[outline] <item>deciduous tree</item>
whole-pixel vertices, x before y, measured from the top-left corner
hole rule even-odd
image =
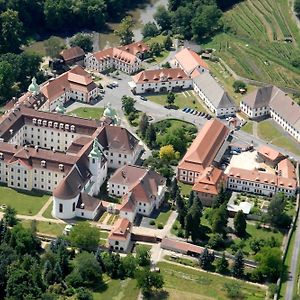
[[[92,52],[93,50],[93,42],[91,36],[90,36],[86,34],[78,33],[80,34],[77,34],[71,39],[70,44],[72,47],[77,46],[81,48],[86,52]]]
[[[134,35],[132,30],[133,28],[133,21],[131,16],[125,16],[127,17],[123,18],[117,30],[115,30],[115,34],[120,37],[120,42],[122,45],[126,45],[132,43]]]

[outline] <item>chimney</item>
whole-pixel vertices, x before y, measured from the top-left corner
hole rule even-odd
[[[38,151],[38,146],[36,144],[35,149],[37,153]]]
[[[125,180],[126,177],[126,173],[123,169],[122,171],[122,176]]]

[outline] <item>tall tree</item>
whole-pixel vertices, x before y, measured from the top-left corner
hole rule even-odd
[[[242,278],[244,274],[244,258],[243,253],[242,251],[238,251],[235,256],[234,261],[234,263],[232,269],[232,273],[234,277],[238,278]]]
[[[246,234],[246,226],[247,228],[246,218],[242,210],[241,210],[237,212],[234,218],[234,226],[236,233],[239,237],[244,237]]]
[[[159,34],[158,29],[155,23],[153,22],[149,22],[145,24],[142,30],[142,34],[144,38],[151,37],[153,37]]]
[[[23,25],[18,16],[18,12],[9,9],[6,11],[1,13],[0,16],[0,52],[15,52],[19,51],[19,48],[21,44],[22,40],[23,29]]]
[[[147,248],[143,246],[138,246],[136,250],[136,258],[139,265],[144,267],[146,266],[150,266],[150,252]]]
[[[153,289],[153,288],[157,289],[161,289],[164,285],[164,281],[161,273],[153,272],[151,272],[148,268],[145,268],[138,270],[136,276],[137,280],[137,284],[139,288],[141,288],[143,294],[145,295],[149,295]]]
[[[5,222],[6,222],[8,226],[13,226],[17,224],[18,223],[18,219],[16,217],[17,213],[16,209],[15,209],[10,206],[9,206],[4,210],[4,214],[3,218]]]
[[[176,206],[178,214],[178,220],[182,228],[185,228],[185,222],[187,211],[185,205],[184,200],[183,200],[179,190],[178,190],[176,194],[175,201],[176,199]]]
[[[124,95],[122,98],[122,108],[127,116],[128,115],[131,113],[136,111],[135,107],[134,104],[135,106],[135,101],[132,97],[126,96]]]
[[[94,227],[93,227],[87,222],[82,222],[75,225],[70,232],[69,236],[69,240],[70,240],[72,246],[80,248],[82,250],[88,251],[90,252],[96,250],[99,244],[100,236],[100,232],[98,228]]]
[[[165,39],[163,43],[163,45],[166,50],[170,50],[172,46],[173,43],[171,38],[169,34]]]
[[[144,138],[148,127],[149,126],[149,122],[148,117],[144,112],[140,120],[139,125],[139,131],[142,137]]]
[[[86,34],[78,33],[80,34],[77,34],[71,39],[70,44],[72,47],[77,46],[81,48],[86,52],[92,52],[93,50],[93,42],[91,36],[90,36]]]
[[[200,253],[199,259],[199,263],[201,268],[205,270],[210,270],[212,266],[212,264],[214,260],[214,254],[209,252],[209,251],[206,246],[205,248],[201,254]]]
[[[223,251],[222,257],[217,259],[216,262],[216,271],[221,274],[226,274],[228,272],[228,268],[229,264],[225,256],[225,254]]]
[[[159,5],[154,15],[154,19],[162,31],[171,29],[171,15],[164,5]]]
[[[127,17],[123,18],[117,30],[115,30],[115,34],[120,37],[120,41],[121,45],[126,45],[132,43],[134,35],[132,30],[134,24],[131,16],[125,16]]]
[[[150,147],[154,147],[156,144],[156,132],[153,124],[151,122],[146,131],[146,133],[145,138]]]
[[[47,40],[45,41],[44,46],[45,44],[45,49],[46,55],[52,57],[50,58],[55,58],[59,56],[59,54],[63,48],[64,46],[63,42],[58,37],[52,36]]]
[[[167,96],[167,102],[169,106],[170,104],[170,106],[174,104],[175,100],[175,94],[173,92],[169,92]]]
[[[215,233],[219,233],[225,235],[226,233],[226,229],[228,221],[228,212],[226,206],[227,205],[223,205],[218,208],[213,210],[211,216],[210,215],[210,220],[212,227],[212,231]]]
[[[174,200],[176,196],[178,191],[179,191],[180,194],[179,188],[178,186],[178,182],[176,176],[172,181],[171,183],[170,190],[170,195],[171,199],[173,199]]]

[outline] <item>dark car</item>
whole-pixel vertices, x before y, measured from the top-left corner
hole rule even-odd
[[[109,85],[108,83],[107,88],[112,89],[113,89],[113,87],[110,83]]]

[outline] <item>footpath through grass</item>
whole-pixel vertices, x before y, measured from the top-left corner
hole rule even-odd
[[[165,283],[164,288],[168,293],[168,299],[184,300],[209,299],[219,299],[217,300],[229,299],[224,286],[226,284],[232,285],[234,283],[238,283],[242,292],[245,296],[244,299],[259,300],[265,299],[266,290],[261,287],[247,283],[243,281],[233,279],[215,274],[208,273],[204,271],[192,269],[182,266],[175,265],[167,262],[159,262],[158,265],[164,278]]]
[[[68,115],[72,115],[82,118],[90,119],[89,118],[95,119],[99,119],[102,117],[104,110],[104,108],[94,107],[81,107],[79,108],[78,108],[69,112]]]
[[[8,187],[0,186],[0,205],[5,204],[12,207],[16,209],[18,214],[24,215],[28,215],[32,216],[38,213],[39,211],[50,197],[50,195],[35,191],[26,192],[24,191],[19,191]]]

